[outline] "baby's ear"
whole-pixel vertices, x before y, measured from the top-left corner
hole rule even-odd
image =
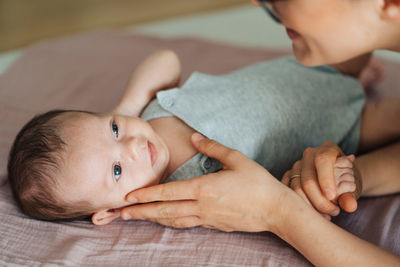
[[[92,222],[97,225],[104,225],[108,224],[114,220],[115,219],[120,217],[120,209],[110,209],[106,210],[103,210],[96,212],[92,215]]]
[[[400,22],[400,2],[396,1],[386,0],[381,0],[380,3],[381,7],[382,17],[386,20],[391,22],[398,23]]]

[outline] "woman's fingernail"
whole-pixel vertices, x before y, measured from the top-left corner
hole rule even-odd
[[[196,142],[198,142],[202,140],[203,138],[204,140],[204,136],[196,132],[196,134],[195,132],[192,136],[192,140]]]
[[[128,196],[127,201],[133,204],[138,202],[136,198],[133,196]]]

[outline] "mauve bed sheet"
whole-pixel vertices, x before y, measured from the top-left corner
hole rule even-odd
[[[25,122],[35,114],[55,108],[83,109],[102,112],[110,110],[120,97],[131,72],[139,61],[152,51],[161,48],[175,49],[182,61],[183,71],[183,82],[193,70],[217,75],[240,67],[285,54],[285,52],[225,45],[190,38],[168,39],[110,31],[92,33],[42,42],[26,49],[22,55],[0,78],[0,213],[0,265],[14,266],[71,265],[94,266],[205,266],[307,266],[311,265],[304,257],[287,244],[271,233],[227,233],[201,228],[178,230],[143,221],[118,221],[106,226],[95,226],[86,221],[56,223],[33,220],[20,213],[13,202],[6,174],[6,163],[8,151],[15,135]],[[333,220],[340,226],[373,243],[400,254],[400,232],[398,227],[400,199],[399,194],[382,197],[361,199],[358,211],[353,214],[342,214]],[[394,63],[384,62],[387,78],[369,93],[372,98],[399,96],[400,82],[398,75],[400,66]]]

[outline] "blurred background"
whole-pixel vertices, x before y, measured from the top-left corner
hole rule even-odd
[[[135,0],[0,0],[0,52],[25,46],[41,39],[92,30],[102,28],[115,28],[129,26],[140,25],[151,22],[159,21],[180,16],[221,10],[241,5],[248,4],[249,0]]]

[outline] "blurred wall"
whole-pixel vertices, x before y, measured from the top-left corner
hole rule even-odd
[[[176,16],[221,9],[242,4],[247,4],[249,0],[0,0],[0,51],[4,51],[21,47],[41,39],[79,32],[102,28],[120,27],[160,20]]]

